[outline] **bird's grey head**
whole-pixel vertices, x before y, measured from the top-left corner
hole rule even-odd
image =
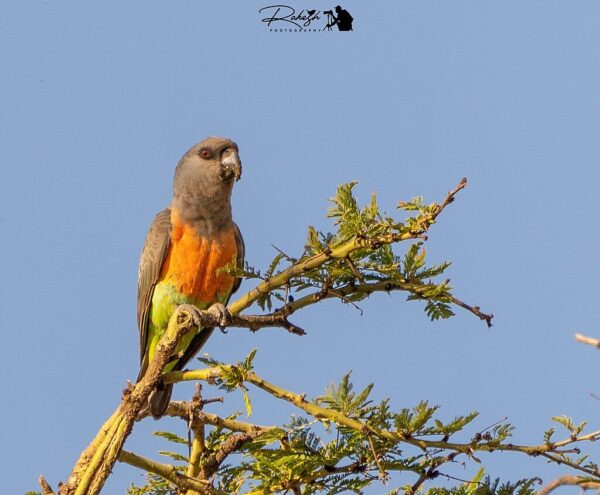
[[[220,208],[226,213],[231,211],[230,202],[231,193],[234,183],[241,178],[242,167],[238,152],[238,145],[230,139],[218,137],[209,137],[191,148],[184,154],[176,168],[173,186],[173,205],[183,213],[193,217],[210,212],[217,212]]]

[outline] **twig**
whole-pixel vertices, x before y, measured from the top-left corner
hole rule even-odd
[[[458,185],[452,190],[448,193],[442,202],[438,206],[434,214],[433,219],[435,220],[440,213],[444,210],[444,208],[453,202],[457,193],[463,189],[467,186],[467,178],[462,178]]]
[[[595,489],[600,491],[600,482],[596,482],[587,480],[579,476],[564,475],[554,480],[548,484],[538,491],[537,495],[547,495],[551,492],[557,488],[561,486],[578,486],[584,490]]]
[[[42,491],[42,495],[55,495],[55,493],[48,483],[44,477],[44,476],[40,475],[38,479],[38,483],[40,484]]]
[[[575,339],[579,342],[590,345],[600,348],[600,339],[598,339],[590,337],[585,336],[579,333],[575,333]]]
[[[471,306],[452,296],[452,302],[456,305],[461,307],[467,310],[479,318],[487,324],[488,328],[490,328],[494,325],[492,324],[493,314],[486,314],[480,311],[480,308],[477,306]]]
[[[193,438],[190,449],[188,467],[186,473],[188,477],[196,477],[200,471],[200,466],[203,455],[206,449],[205,446],[205,434],[204,423],[198,422],[194,422],[194,417],[193,410],[201,411],[204,403],[202,396],[202,387],[200,383],[196,383],[195,391],[190,406],[190,413],[188,417],[188,431],[193,432]],[[201,477],[202,480],[207,478]]]
[[[298,260],[297,259],[292,257],[287,254],[282,250],[273,244],[270,245],[276,250],[288,261],[292,263],[294,263]]]
[[[210,483],[189,477],[179,472],[174,466],[160,463],[124,450],[120,454],[118,460],[130,465],[161,476],[175,485],[181,490],[190,490],[205,495],[227,495],[226,493],[214,488]]]
[[[275,327],[285,328],[290,333],[301,336],[306,335],[305,330],[287,320],[287,315],[283,314],[253,315],[241,315],[231,314],[229,318],[226,318],[225,326],[247,328],[253,332],[262,328]],[[213,326],[219,326],[219,322],[217,321]]]
[[[208,479],[215,473],[216,473],[223,461],[231,454],[237,451],[246,443],[260,436],[264,432],[256,431],[258,432],[244,433],[239,433],[231,436],[224,442],[220,445],[216,452],[203,462],[199,473],[198,477],[202,479]]]
[[[428,478],[427,472],[423,471],[419,476],[419,477],[406,493],[408,495],[412,495],[416,494],[419,489]]]
[[[413,294],[423,294],[432,287],[432,284],[427,284],[416,282],[408,282],[398,280],[394,281],[373,282],[361,284],[350,284],[334,289],[320,290],[288,303],[285,306],[270,314],[274,316],[283,315],[287,316],[292,314],[296,311],[305,307],[316,303],[323,299],[338,298],[344,299],[354,295],[358,295],[366,297],[373,293],[377,292],[404,291]],[[492,326],[493,315],[484,313],[476,306],[471,306],[453,297],[452,302],[475,315],[483,321],[485,321],[488,327]]]
[[[233,431],[249,433],[258,432],[265,433],[280,429],[275,426],[268,426],[258,425],[228,418],[223,418],[215,414],[209,413],[195,409],[192,403],[181,401],[172,401],[169,405],[165,413],[167,416],[180,418],[186,421],[192,416],[192,422],[199,422],[204,424],[208,424]],[[138,417],[138,421],[151,415],[147,410]]]
[[[367,430],[365,434],[367,438],[369,446],[373,456],[379,473],[379,477],[381,481],[385,484],[389,481],[389,475],[382,466],[380,462],[379,457],[376,451],[372,440],[371,435]]]
[[[349,266],[354,275],[360,282],[364,283],[365,281],[364,277],[357,268],[349,255],[345,260],[345,261]]]

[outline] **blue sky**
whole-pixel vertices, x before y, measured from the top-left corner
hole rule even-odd
[[[310,333],[301,339],[270,329],[251,335],[241,329],[214,335],[204,350],[223,360],[238,360],[257,347],[257,371],[275,383],[315,396],[350,369],[358,386],[375,381],[374,398],[391,397],[394,407],[411,407],[424,398],[441,405],[444,418],[478,409],[480,429],[507,416],[516,427],[515,443],[539,442],[553,415],[566,414],[600,428],[600,403],[588,394],[600,391],[596,376],[598,354],[572,340],[575,331],[599,335],[597,194],[598,186],[600,65],[598,61],[600,6],[597,2],[518,1],[446,2],[412,1],[344,2],[355,19],[353,33],[270,33],[257,11],[269,2],[245,1],[213,2],[192,1],[66,2],[24,0],[0,4],[0,137],[0,209],[3,336],[0,478],[6,494],[34,489],[41,472],[53,483],[66,478],[74,460],[118,402],[125,381],[137,377],[138,343],[135,316],[137,261],[146,230],[154,214],[169,203],[174,166],[188,147],[208,135],[225,135],[238,141],[245,174],[234,190],[234,216],[245,236],[248,262],[262,268],[274,254],[271,243],[291,253],[301,253],[307,224],[325,228],[327,199],[341,182],[359,180],[358,195],[365,201],[373,190],[390,213],[398,200],[418,195],[437,201],[465,175],[470,184],[432,230],[428,250],[431,260],[453,260],[450,273],[457,296],[496,315],[492,331],[464,310],[448,321],[429,323],[419,303],[406,303],[401,296],[377,296],[362,304],[364,314],[331,301],[295,317]],[[506,478],[540,475],[547,481],[567,471],[509,453],[485,458],[491,475]],[[138,426],[127,447],[149,456],[165,446],[149,432],[182,425],[148,421]],[[255,392],[255,421],[265,423],[282,422],[291,411]],[[123,493],[130,481],[142,481],[136,469],[118,465],[105,493]],[[298,8],[328,9],[336,5],[319,0],[290,3]],[[224,413],[241,407],[238,396],[213,410]],[[180,385],[174,397],[189,398],[192,385]],[[476,465],[453,474],[469,478]]]

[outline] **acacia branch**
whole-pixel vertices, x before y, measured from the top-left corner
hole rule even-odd
[[[205,442],[205,432],[204,423],[192,422],[191,417],[188,417],[189,428],[193,434],[193,438],[189,458],[188,467],[186,473],[187,477],[196,477],[200,471],[200,467],[201,461],[206,449]],[[196,383],[195,390],[190,406],[195,410],[201,411],[204,403],[203,402],[201,392],[202,386],[200,383]],[[196,492],[191,492],[187,495],[195,495]]]
[[[209,413],[196,409],[193,403],[178,401],[174,401],[169,404],[165,414],[172,417],[177,417],[186,420],[192,419],[192,426],[196,422],[204,424],[209,424],[216,427],[227,429],[231,431],[246,433],[259,433],[261,434],[279,429],[278,427],[272,426],[262,426],[228,418],[223,418],[215,414]]]
[[[577,470],[592,476],[600,476],[596,470],[570,462],[559,455],[566,453],[564,447],[579,442],[600,440],[600,429],[585,435],[573,436],[560,441],[531,446],[508,443],[503,444],[496,441],[488,441],[474,440],[469,443],[457,443],[440,440],[433,440],[416,437],[398,430],[379,429],[359,420],[351,418],[336,410],[324,408],[306,400],[306,396],[289,391],[269,382],[252,372],[237,367],[238,373],[244,377],[244,381],[254,385],[275,397],[289,402],[317,419],[331,421],[337,424],[354,430],[365,435],[370,434],[384,440],[390,440],[397,443],[405,443],[426,451],[430,449],[439,449],[452,451],[472,457],[475,452],[480,451],[484,452],[507,451],[519,452],[531,456],[543,456],[554,462],[567,465]],[[204,380],[214,380],[222,375],[223,371],[234,367],[232,364],[218,367],[192,371],[171,372],[165,375],[165,382],[170,383],[181,381]]]
[[[437,218],[448,205],[453,202],[457,193],[467,186],[467,181],[464,177],[457,186],[447,194],[443,201],[439,204],[433,213],[420,215],[414,225],[403,232],[380,235],[369,238],[357,236],[341,245],[330,248],[320,253],[301,259],[281,272],[260,283],[256,287],[233,302],[229,304],[228,309],[232,315],[238,314],[258,300],[261,296],[281,287],[287,284],[292,278],[300,276],[307,271],[315,269],[332,260],[346,260],[351,253],[360,249],[374,249],[381,245],[421,238],[435,222]]]
[[[412,282],[401,280],[387,280],[385,281],[364,283],[358,284],[347,284],[334,290],[326,288],[304,296],[294,301],[286,303],[283,307],[272,313],[273,316],[286,315],[290,315],[298,310],[317,303],[322,300],[336,298],[344,300],[348,299],[351,300],[355,297],[358,299],[363,299],[376,292],[381,292],[402,291],[421,296],[436,285],[419,282]],[[449,302],[461,307],[472,313],[486,323],[488,327],[492,326],[493,315],[481,312],[480,308],[476,306],[471,306],[454,297],[450,297]]]
[[[122,401],[119,407],[102,427],[95,438],[82,454],[76,464],[68,480],[60,489],[60,495],[95,495],[100,492],[116,461],[139,413],[146,406],[149,396],[155,389],[160,380],[165,366],[170,361],[178,342],[184,334],[190,331],[198,331],[198,318],[204,324],[203,318],[209,318],[213,315],[208,311],[200,312],[198,317],[195,309],[180,305],[171,317],[167,330],[157,346],[155,355],[142,379],[134,386],[124,392]]]
[[[363,299],[375,292],[389,292],[393,290],[404,291],[428,301],[427,292],[436,287],[435,284],[411,280],[406,280],[399,276],[394,279],[367,283],[349,255],[353,252],[362,249],[374,250],[383,244],[389,244],[410,239],[422,238],[444,209],[453,202],[457,193],[468,185],[466,179],[462,179],[460,183],[446,195],[442,202],[435,207],[432,212],[422,212],[415,218],[412,224],[400,233],[390,233],[366,237],[358,235],[340,246],[326,247],[321,253],[298,260],[293,259],[284,254],[285,259],[293,261],[292,265],[278,274],[268,278],[228,307],[231,317],[230,326],[241,326],[255,330],[261,327],[276,326],[283,327],[292,333],[302,335],[305,331],[296,327],[287,320],[288,316],[300,309],[329,298],[338,298],[345,302]],[[360,283],[351,282],[341,287],[332,288],[327,285],[315,292],[304,296],[295,301],[289,301],[282,308],[262,317],[254,316],[239,320],[237,314],[248,307],[263,295],[287,285],[292,278],[301,276],[308,271],[318,268],[333,260],[340,260],[348,264]],[[491,327],[493,315],[482,312],[479,307],[470,305],[452,296],[448,296],[444,301],[459,306],[475,315]],[[254,326],[250,318],[256,319]],[[406,205],[401,202],[398,207]]]
[[[210,483],[187,476],[178,471],[174,465],[163,464],[127,451],[123,450],[118,457],[119,461],[152,473],[156,474],[169,481],[182,490],[190,490],[205,495],[227,495],[226,493],[214,488]]]
[[[230,315],[226,315],[224,320],[215,320],[215,323],[209,326],[217,326],[246,328],[254,332],[262,328],[277,327],[284,328],[290,333],[301,336],[307,334],[303,329],[287,320],[287,315],[283,313],[275,313],[264,315],[241,315],[230,313]]]

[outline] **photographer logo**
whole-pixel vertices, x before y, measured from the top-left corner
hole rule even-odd
[[[262,16],[261,20],[268,28],[270,32],[311,32],[352,31],[353,18],[351,14],[339,5],[329,10],[322,11],[315,9],[297,9],[288,5],[278,4],[280,5],[272,5],[261,8],[258,12]]]

